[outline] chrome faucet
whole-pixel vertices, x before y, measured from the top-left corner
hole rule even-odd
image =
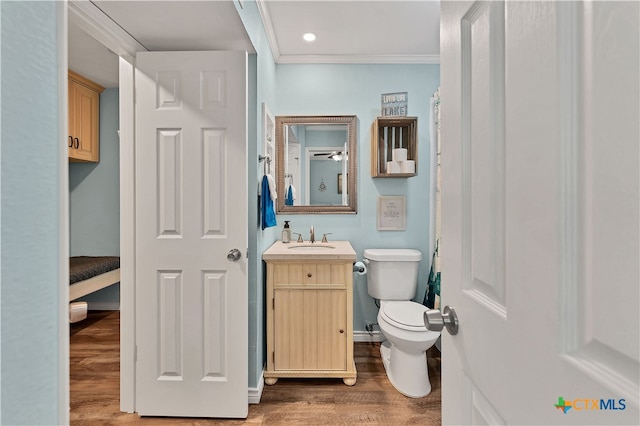
[[[311,226],[310,229],[310,241],[311,243],[315,243],[315,239],[314,226]]]

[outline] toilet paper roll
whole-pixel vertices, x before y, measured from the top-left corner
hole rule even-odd
[[[353,267],[353,271],[357,273],[359,275],[364,275],[367,273],[367,269],[365,264],[363,262],[359,261],[355,263]]]
[[[413,160],[407,160],[409,161],[404,161],[400,162],[400,169],[401,173],[415,173],[415,161]]]
[[[401,172],[400,163],[395,161],[387,161],[386,173],[392,174]]]
[[[396,148],[398,149],[393,149],[392,154],[392,160],[395,161],[406,161],[407,159],[407,149],[401,148]]]

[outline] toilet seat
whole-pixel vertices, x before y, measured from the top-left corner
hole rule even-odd
[[[379,312],[384,319],[390,324],[398,328],[405,330],[419,332],[427,331],[424,323],[423,314],[428,308],[418,303],[410,301],[386,301],[381,307]]]

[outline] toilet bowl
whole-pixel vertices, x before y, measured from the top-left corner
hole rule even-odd
[[[419,398],[428,395],[431,391],[428,373],[426,352],[437,340],[441,333],[427,330],[424,324],[423,313],[428,309],[421,304],[411,301],[417,289],[417,278],[420,261],[422,257],[420,251],[411,249],[366,249],[364,253],[365,261],[368,265],[367,282],[368,295],[380,301],[380,307],[377,317],[378,326],[387,340],[381,344],[380,352],[387,376],[394,387],[400,392],[408,397]]]
[[[384,367],[390,381],[397,390],[406,396],[416,398],[427,396],[432,391],[429,379],[426,351],[439,339],[440,333],[427,330],[423,321],[423,312],[427,310],[426,306],[410,301],[387,301],[381,303],[377,319],[381,331],[387,340],[381,346],[380,351]]]

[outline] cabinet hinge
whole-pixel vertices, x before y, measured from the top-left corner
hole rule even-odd
[[[275,310],[275,298],[272,298],[272,309]]]
[[[275,365],[275,353],[273,350],[272,355],[272,361]]]

